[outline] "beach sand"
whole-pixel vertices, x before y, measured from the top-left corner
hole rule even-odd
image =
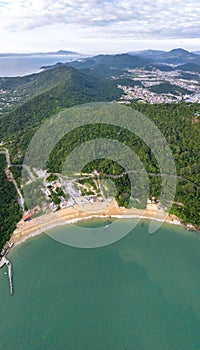
[[[51,214],[43,215],[37,218],[33,218],[31,221],[27,222],[20,221],[17,226],[10,239],[9,243],[14,243],[15,246],[20,244],[30,238],[38,235],[45,232],[54,227],[68,224],[83,220],[94,218],[112,217],[119,218],[131,218],[152,219],[157,221],[166,222],[172,224],[180,225],[181,223],[179,219],[174,215],[170,215],[163,211],[158,209],[158,205],[154,204],[148,204],[146,209],[143,210],[134,208],[129,209],[123,208],[118,206],[117,202],[114,199],[111,203],[107,202],[90,204],[85,204],[81,206],[76,206],[69,208],[63,209]]]

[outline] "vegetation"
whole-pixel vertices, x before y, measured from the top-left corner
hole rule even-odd
[[[200,183],[200,151],[199,142],[200,122],[193,122],[196,112],[200,111],[200,107],[197,103],[189,105],[184,103],[179,104],[161,105],[133,104],[133,107],[148,116],[158,127],[165,137],[173,153],[177,171],[177,176],[181,176],[181,181],[178,181],[177,190],[175,201],[181,205],[174,204],[172,208],[171,212],[182,218],[184,222],[188,222],[200,227],[200,220],[198,212],[200,205],[199,191]],[[124,129],[109,125],[103,124],[94,124],[86,127],[78,128],[74,131],[70,133],[57,143],[55,149],[53,149],[48,162],[49,171],[56,172],[61,171],[63,163],[69,153],[85,141],[100,137],[116,139],[132,148],[139,157],[149,175],[150,197],[160,198],[161,180],[159,176],[155,177],[150,174],[159,174],[159,167],[154,156],[146,144],[136,136]],[[93,171],[95,168],[104,174],[120,175],[123,171],[120,166],[110,160],[98,160],[88,165],[83,171]],[[117,179],[112,179],[117,189],[116,199],[120,205],[127,206],[130,201],[130,186],[127,175]],[[143,196],[141,195],[141,203],[143,203]]]
[[[1,117],[0,132],[1,136],[1,140],[11,140],[11,143],[9,147],[12,160],[15,164],[21,164],[22,162],[25,151],[32,137],[43,121],[61,110],[72,106],[89,102],[102,101],[109,101],[120,97],[121,93],[119,89],[115,85],[114,81],[103,79],[104,80],[98,79],[93,76],[89,76],[70,67],[61,66],[52,70],[44,72],[44,77],[38,74],[38,82],[32,81],[24,85],[27,86],[25,90],[29,97],[29,99],[23,104],[19,106],[12,112],[5,114]],[[46,87],[45,80],[49,81],[51,76],[53,76],[51,83],[48,88]],[[41,93],[36,94],[37,88],[41,82],[43,89],[40,88]],[[16,148],[19,150],[17,155]]]
[[[5,174],[4,170],[6,167],[6,160],[4,155],[0,153],[0,204],[1,202],[0,209],[0,251],[2,250],[3,246],[10,237],[10,236],[16,227],[16,223],[20,220],[21,216],[20,208],[18,204],[17,197],[18,199],[17,193],[15,187],[13,183],[8,181]]]
[[[54,174],[50,174],[46,179],[47,182],[51,182],[56,181],[58,180],[58,176]]]
[[[10,151],[12,163],[18,165],[11,168],[19,186],[21,183],[21,166],[26,149],[31,139],[40,126],[42,122],[64,109],[75,105],[99,101],[111,101],[119,98],[122,92],[115,86],[121,82],[126,83],[130,80],[113,80],[108,78],[111,73],[115,74],[130,65],[134,67],[138,66],[142,67],[147,63],[143,60],[139,60],[129,55],[123,57],[115,56],[109,57],[100,55],[95,57],[94,62],[84,62],[78,69],[62,65],[39,74],[26,77],[0,80],[0,88],[7,89],[14,93],[14,89],[23,103],[14,110],[0,116],[0,127],[1,141],[5,141]],[[200,223],[199,209],[200,205],[199,191],[200,185],[200,148],[199,144],[200,126],[196,112],[200,112],[200,105],[183,103],[175,104],[152,105],[136,103],[132,103],[130,107],[141,112],[154,122],[165,137],[173,153],[177,171],[177,193],[171,212],[179,216],[184,222],[191,223],[199,227]],[[143,164],[149,177],[150,197],[160,198],[161,180],[159,174],[159,166],[149,147],[138,137],[125,129],[105,124],[92,124],[77,129],[71,132],[58,142],[49,157],[47,167],[49,172],[54,173],[60,172],[65,161],[67,155],[84,142],[96,138],[110,138],[121,142],[133,149]],[[145,205],[145,193],[137,193],[137,182],[136,180],[134,197],[130,192],[130,178],[123,167],[110,159],[98,159],[86,165],[84,170],[91,172],[96,168],[100,173],[101,178],[110,179],[114,184],[116,191],[115,195],[119,205],[127,206],[132,205],[141,207]],[[15,189],[12,183],[7,181],[4,171],[5,163],[5,156],[0,156],[1,213],[1,246],[9,237],[20,217],[20,213]],[[31,200],[34,207],[35,199],[40,199],[40,185],[38,181],[38,190],[32,193],[32,183],[27,186],[26,191],[31,193]],[[152,87],[159,93],[178,88],[169,84]],[[52,200],[58,203],[60,194],[51,192]],[[51,174],[47,181],[55,181]],[[42,205],[42,196],[38,203]],[[104,70],[101,64],[104,59]]]
[[[182,95],[187,94],[192,94],[192,92],[188,90],[175,85],[173,85],[169,83],[163,83],[156,85],[149,88],[149,90],[158,94],[163,93],[167,94],[169,93],[177,95],[182,94]]]
[[[10,169],[16,182],[17,182],[18,187],[20,188],[22,183],[22,166],[18,165],[14,166],[11,166]]]
[[[51,188],[50,191],[51,195],[50,196],[52,200],[54,203],[55,204],[57,205],[60,204],[60,200],[58,195],[54,192],[53,192]]]
[[[200,126],[200,121],[194,120],[195,113],[200,111],[200,104],[191,104],[181,103],[176,105],[172,104],[170,105],[135,105],[133,107],[146,115],[155,122],[165,137],[173,153],[177,171],[177,175],[181,177],[178,181],[175,199],[175,203],[172,207],[171,212],[181,218],[184,222],[193,224],[197,227],[200,227],[200,157],[200,146],[199,142]]]

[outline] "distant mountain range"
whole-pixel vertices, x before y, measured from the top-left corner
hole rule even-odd
[[[42,52],[24,53],[0,53],[0,57],[5,57],[22,56],[20,57],[29,56],[47,56],[51,55],[51,56],[71,55],[81,55],[81,54],[76,52],[64,50],[60,50],[56,52]]]
[[[133,55],[137,55],[137,56],[147,60],[155,63],[166,64],[178,65],[179,64],[192,63],[199,64],[200,66],[200,59],[199,54],[190,52],[185,50],[181,48],[177,48],[172,50],[168,52],[163,51],[149,50],[134,53],[130,53]]]
[[[91,57],[86,57],[82,59],[78,59],[70,63],[72,67],[80,69],[94,69],[99,72],[103,69],[104,72],[106,68],[106,73],[109,73],[109,69],[119,69],[119,70],[127,68],[140,68],[150,64],[153,65],[164,65],[173,66],[182,65],[190,63],[200,65],[200,51],[190,52],[181,48],[171,50],[170,52],[158,50],[149,50],[137,51],[120,54],[116,54],[112,55],[108,54],[102,54]],[[60,50],[56,52],[44,52],[22,53],[0,53],[0,57],[12,57],[17,56],[21,57],[34,56],[63,56],[76,55],[80,57],[84,57],[81,53],[65,50]],[[50,66],[45,66],[44,69],[53,68]],[[58,62],[57,65],[64,65]],[[66,63],[67,67],[69,63]]]
[[[151,70],[158,69],[165,71],[172,71],[176,69],[187,71],[200,72],[200,55],[192,53],[180,48],[169,51],[171,52],[151,50],[132,52],[123,54],[109,55],[103,55],[103,54],[92,57],[80,58],[74,61],[63,63],[58,62],[55,66],[48,66],[40,67],[46,70],[54,68],[60,66],[66,66],[71,67],[85,71],[88,73],[91,72],[97,76],[106,77],[122,73],[124,69],[130,69],[143,68],[147,70]]]
[[[69,107],[78,104],[97,101],[111,101],[120,98],[121,92],[117,87],[118,84],[130,85],[130,80],[125,71],[128,69],[145,69],[151,71],[158,69],[165,71],[172,71],[178,69],[186,75],[186,72],[200,73],[200,56],[182,49],[176,49],[169,52],[158,51],[152,50],[142,51],[136,55],[131,53],[112,55],[97,55],[97,56],[78,59],[74,61],[63,63],[58,63],[52,66],[43,67],[43,72],[22,77],[8,78],[0,78],[0,89],[2,89],[8,94],[4,96],[4,104],[1,110],[10,112],[9,117],[9,127],[7,121],[8,115],[1,115],[1,120],[0,133],[6,140],[17,132],[22,134],[29,128],[37,125],[41,120],[46,118],[50,115],[57,113],[60,109]],[[66,54],[70,51],[59,51],[53,54]],[[194,78],[194,75],[187,74],[188,79]],[[141,82],[134,82],[140,86]],[[11,108],[6,107],[10,103]],[[12,112],[13,108],[16,111]]]

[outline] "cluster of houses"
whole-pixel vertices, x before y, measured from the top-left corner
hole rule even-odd
[[[55,204],[52,200],[49,206],[52,212],[54,212],[58,210],[59,208],[61,209],[70,208],[68,207],[73,207],[75,205],[75,201],[71,197],[67,202],[67,200],[63,198],[65,197],[61,197],[60,202],[59,204]]]
[[[61,188],[61,182],[59,181],[52,181],[54,182],[47,183],[46,187],[47,185],[46,191],[45,193],[48,198],[51,194],[50,189],[55,193],[58,193],[56,192],[57,188]]]
[[[133,80],[135,84],[126,86],[121,85],[117,85],[119,89],[122,89],[124,93],[121,97],[120,102],[128,104],[134,99],[140,100],[142,102],[146,102],[151,104],[164,103],[177,103],[183,101],[190,103],[200,103],[200,88],[199,79],[189,79],[182,78],[182,71],[177,70],[173,71],[163,71],[158,69],[153,71],[149,70],[139,69],[130,69],[119,78],[127,78]],[[152,86],[161,85],[168,84],[167,86],[173,86],[170,94],[170,90],[162,93],[157,90],[157,92],[150,88],[154,87]],[[189,78],[192,74],[195,76],[200,76],[198,73],[189,71],[185,74],[189,74]],[[179,88],[183,89],[181,94],[181,89],[179,89],[175,93],[176,87]]]
[[[60,209],[64,209],[68,207],[72,207],[75,205],[75,201],[71,197],[68,201],[64,196],[58,194],[56,189],[60,189],[61,191],[62,183],[61,185],[61,180],[56,180],[58,181],[53,181],[49,183],[46,184],[46,187],[45,194],[47,198],[51,198],[51,191],[55,193],[55,194],[59,199],[59,204],[55,203],[52,199],[49,205],[50,208],[52,212],[54,212],[60,208]]]

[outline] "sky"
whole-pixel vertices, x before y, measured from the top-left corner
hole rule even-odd
[[[177,47],[181,47],[191,51],[200,50],[200,0],[102,0],[8,0],[0,1],[0,52],[37,52],[56,51],[62,49],[91,54],[100,53],[126,52],[147,49],[154,49],[169,50]]]

